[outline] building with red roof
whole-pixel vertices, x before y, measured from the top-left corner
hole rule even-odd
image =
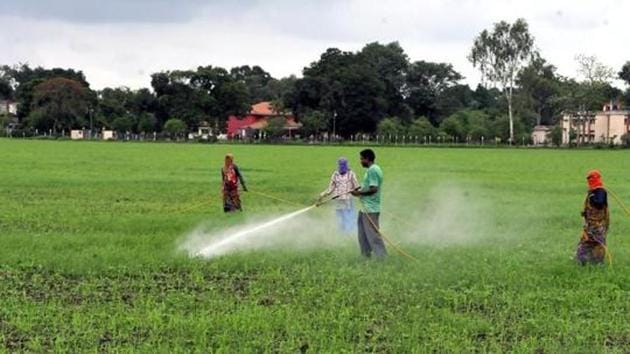
[[[285,119],[285,131],[286,129],[291,136],[291,132],[300,128],[301,124],[297,122],[292,113],[286,112],[276,112],[271,103],[272,102],[260,102],[252,106],[250,112],[246,115],[242,117],[238,117],[233,115],[228,117],[227,128],[227,132],[228,138],[233,138],[238,137],[243,138],[250,137],[254,134],[258,133],[267,127],[269,119],[273,118],[280,117]]]

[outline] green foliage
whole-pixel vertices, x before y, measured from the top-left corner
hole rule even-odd
[[[82,71],[77,71],[73,69],[69,69],[57,68],[47,69],[40,67],[31,68],[28,64],[22,64],[11,67],[6,65],[0,68],[3,73],[4,81],[14,82],[17,86],[13,94],[14,98],[18,101],[18,117],[25,118],[29,116],[33,107],[34,92],[35,87],[48,80],[63,78],[80,83],[86,91],[87,98],[91,106],[95,104],[96,98],[91,90],[89,90],[89,85]]]
[[[443,63],[434,63],[423,61],[418,61],[411,64],[408,69],[406,76],[406,84],[405,88],[407,97],[406,102],[413,109],[415,114],[429,117],[431,121],[435,123],[439,122],[440,111],[449,109],[448,105],[443,105],[440,101],[454,96],[445,92],[463,79],[463,76],[455,70],[451,64]]]
[[[6,115],[0,114],[0,129],[2,129],[6,127],[10,122],[10,119],[8,115]]]
[[[141,113],[137,125],[137,131],[146,133],[155,132],[156,130],[157,124],[157,120],[153,114],[145,112],[146,113]]]
[[[286,121],[284,117],[273,117],[268,120],[268,123],[264,130],[268,138],[273,139],[277,139],[281,137],[285,134],[285,129]]]
[[[622,80],[628,85],[630,85],[630,61],[627,61],[623,66],[621,70],[618,74],[618,77]]]
[[[131,132],[134,127],[135,123],[133,119],[128,115],[123,115],[125,116],[121,116],[114,119],[111,125],[112,128],[119,133]]]
[[[290,77],[276,79],[261,67],[245,65],[228,69],[212,66],[202,66],[189,70],[164,71],[151,75],[151,89],[105,88],[97,92],[91,90],[82,72],[71,69],[31,67],[27,65],[0,67],[0,99],[8,98],[18,100],[18,115],[29,129],[41,130],[79,128],[90,122],[97,129],[119,127],[137,134],[146,131],[162,131],[167,120],[173,116],[185,122],[188,130],[195,130],[204,121],[223,133],[229,115],[242,115],[248,112],[252,103],[265,100],[297,116],[304,125],[302,133],[309,135],[331,129],[334,116],[336,133],[347,139],[360,132],[373,135],[379,132],[379,124],[388,117],[398,117],[402,127],[389,129],[403,135],[411,130],[432,135],[425,123],[413,129],[413,117],[426,117],[433,126],[444,134],[476,140],[483,136],[499,136],[504,140],[527,135],[535,124],[554,125],[561,112],[579,112],[600,110],[602,105],[611,100],[630,103],[630,88],[624,93],[610,83],[612,71],[593,56],[577,56],[581,81],[557,76],[556,69],[535,51],[527,23],[519,18],[515,23],[497,22],[492,29],[482,31],[475,39],[469,58],[482,73],[482,84],[472,90],[468,85],[460,84],[463,77],[450,63],[437,63],[420,60],[411,61],[399,43],[369,43],[357,52],[348,52],[335,48],[328,49],[315,61],[303,70],[303,78]],[[49,80],[62,78],[79,83],[83,88],[83,99],[59,106],[55,114],[50,108],[34,111],[35,88]],[[471,111],[482,111],[488,118],[469,123],[466,115]],[[618,74],[620,79],[628,81],[630,64],[626,63]],[[440,127],[445,119],[453,116],[445,126]]]
[[[316,136],[321,133],[327,130],[329,119],[324,112],[318,111],[309,111],[300,116],[300,122],[303,126],[302,129],[303,133],[307,136],[314,135]]]
[[[195,70],[181,71],[170,71],[152,74],[151,84],[157,97],[157,105],[156,116],[160,122],[170,117],[176,116],[183,120],[189,129],[194,129],[203,121],[212,121],[222,127],[230,114],[240,115],[248,111],[250,106],[247,86],[243,81],[237,80],[225,69],[218,67],[207,66],[199,67]]]
[[[552,128],[552,129],[550,133],[551,140],[554,145],[558,147],[562,145],[563,135],[563,131],[561,126],[557,125]]]
[[[88,113],[89,101],[88,91],[80,82],[60,77],[47,80],[34,87],[30,115],[27,120],[30,123],[31,127],[46,130],[51,129],[55,132],[84,127],[86,124],[86,118]]]
[[[497,84],[504,92],[508,105],[509,133],[509,140],[513,141],[515,136],[513,112],[512,107],[513,91],[518,74],[525,62],[529,61],[536,53],[534,46],[534,38],[529,32],[528,23],[520,17],[513,25],[503,21],[496,23],[491,33],[484,29],[475,40],[469,58],[474,67],[478,67],[482,75],[482,80]]]
[[[441,130],[448,136],[454,138],[458,138],[460,142],[465,136],[465,131],[466,133],[465,127],[463,123],[457,115],[453,115],[445,119],[441,126]]]
[[[379,121],[388,116],[400,116],[405,119],[411,117],[410,110],[405,103],[402,91],[405,82],[404,75],[408,62],[407,56],[397,42],[388,44],[370,43],[357,53],[344,52],[335,48],[329,49],[321,55],[320,59],[304,69],[304,77],[296,82],[295,92],[287,103],[299,115],[310,110],[318,110],[330,117],[337,115],[337,132],[343,136],[348,136],[360,131],[375,132]]]
[[[405,128],[399,118],[394,117],[392,118],[386,118],[381,121],[378,126],[378,134],[382,136],[389,137],[393,138],[400,135],[400,136],[405,135]]]
[[[179,137],[183,136],[186,132],[187,131],[187,127],[185,122],[179,119],[173,118],[172,118],[165,122],[163,131],[168,134],[169,134],[171,138]]]
[[[427,137],[435,138],[437,131],[435,127],[429,122],[428,118],[424,117],[421,117],[414,120],[411,124],[408,130],[408,134],[415,137],[416,136],[421,139]]]
[[[553,123],[553,118],[561,112],[562,108],[560,104],[561,84],[559,79],[556,74],[556,68],[552,65],[548,64],[546,60],[537,55],[532,60],[529,65],[521,70],[517,78],[517,83],[521,89],[518,96],[522,103],[535,113],[535,125],[549,125]]]

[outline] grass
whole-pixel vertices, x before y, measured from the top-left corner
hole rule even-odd
[[[275,250],[235,254],[207,261],[191,259],[176,250],[182,236],[203,221],[217,229],[242,223],[248,215],[270,215],[296,210],[293,206],[250,194],[244,194],[245,215],[223,215],[219,199],[219,171],[224,153],[233,151],[251,188],[306,205],[323,189],[339,155],[349,156],[356,169],[358,148],[329,147],[217,146],[195,145],[24,141],[0,139],[0,351],[118,352],[268,352],[428,352],[630,352],[630,300],[630,221],[611,200],[613,224],[608,238],[614,255],[614,266],[578,267],[571,259],[582,226],[579,214],[584,195],[586,170],[600,168],[607,184],[630,203],[627,171],[630,155],[622,151],[416,149],[378,148],[377,158],[385,173],[385,210],[423,210],[432,206],[426,192],[446,181],[475,192],[469,203],[481,203],[492,227],[476,241],[445,245],[438,239],[420,245],[400,244],[419,260],[413,262],[394,254],[384,262],[362,261],[353,241],[335,249]],[[385,219],[383,227],[399,238],[391,220]]]

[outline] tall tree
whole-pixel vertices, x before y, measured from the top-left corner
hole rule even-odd
[[[630,86],[630,61],[626,61],[626,62],[622,67],[621,71],[619,72],[618,73],[618,77],[622,80],[628,85]]]
[[[11,79],[6,71],[0,68],[0,100],[5,100],[5,110],[8,115],[9,107],[9,100],[13,98],[14,89],[11,84]]]
[[[15,90],[14,96],[18,103],[18,117],[22,119],[29,116],[32,105],[34,90],[36,86],[51,78],[65,78],[78,82],[88,90],[87,93],[89,97],[89,104],[92,106],[96,104],[96,95],[89,89],[89,85],[82,71],[77,71],[73,69],[69,69],[57,68],[47,69],[40,67],[31,68],[27,63],[14,66],[3,66],[2,69],[14,84]]]
[[[303,70],[304,77],[296,82],[294,92],[288,96],[287,103],[298,115],[314,110],[324,113],[329,119],[328,129],[345,137],[358,132],[373,133],[379,121],[387,116],[398,116],[409,120],[412,112],[404,101],[402,91],[407,63],[407,57],[397,43],[386,44],[370,43],[358,53],[345,52],[335,48],[328,49],[319,59]]]
[[[625,82],[628,87],[626,89],[623,95],[623,100],[626,107],[630,106],[630,61],[627,61],[623,66],[621,70],[618,74],[619,78]]]
[[[578,74],[582,77],[584,81],[592,85],[610,82],[614,77],[614,73],[613,69],[600,62],[595,55],[578,54],[575,58],[578,65]]]
[[[88,90],[84,85],[77,81],[65,78],[54,78],[45,81],[34,87],[31,113],[28,118],[34,127],[45,129],[51,128],[54,132],[62,131],[66,129],[77,128],[85,125],[89,104],[89,97]]]
[[[559,112],[559,106],[558,102],[560,90],[555,66],[547,63],[545,59],[539,56],[535,56],[527,67],[523,68],[519,73],[517,79],[517,83],[520,89],[520,95],[536,114],[536,125],[541,125],[543,122],[551,125],[553,116]]]
[[[378,78],[384,84],[384,99],[386,103],[386,114],[389,116],[396,116],[406,121],[411,121],[413,111],[406,104],[404,100],[403,91],[405,84],[405,77],[409,64],[409,60],[403,49],[398,42],[394,42],[386,44],[381,44],[377,42],[373,42],[366,45],[357,55],[357,60],[372,67]]]
[[[484,29],[475,40],[469,58],[473,65],[479,68],[484,79],[498,86],[504,93],[508,106],[509,128],[509,140],[511,144],[514,140],[513,93],[517,74],[523,66],[532,56],[535,52],[534,47],[534,37],[529,33],[528,24],[524,19],[518,19],[513,25],[503,21],[495,24],[492,33]]]
[[[258,66],[251,67],[247,65],[233,68],[230,71],[231,77],[236,81],[245,85],[248,94],[249,104],[254,104],[263,101],[270,101],[277,98],[272,91],[270,85],[272,81],[276,81],[270,74]]]
[[[406,101],[413,110],[416,115],[428,117],[434,125],[438,125],[440,120],[438,116],[438,101],[445,91],[457,84],[464,77],[454,69],[451,64],[443,63],[435,63],[423,61],[416,61],[410,65],[406,73],[406,84],[404,89]]]
[[[193,128],[203,121],[214,121],[216,125],[222,127],[230,114],[243,114],[249,109],[249,98],[245,84],[234,79],[227,70],[217,67],[208,66],[199,67],[195,70],[165,72],[153,74],[151,83],[156,95],[158,103],[156,115],[161,123],[173,117],[183,120],[189,128]]]

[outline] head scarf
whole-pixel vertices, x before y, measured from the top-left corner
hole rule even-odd
[[[589,190],[594,190],[598,188],[602,188],[603,187],[603,183],[601,173],[597,170],[593,170],[588,172],[587,176],[587,180],[589,188]]]
[[[338,171],[341,175],[345,175],[349,170],[349,165],[347,159],[343,157],[340,157],[338,161]]]
[[[233,154],[229,153],[225,155],[224,170],[226,170],[227,171],[231,166],[232,168],[234,158]]]

